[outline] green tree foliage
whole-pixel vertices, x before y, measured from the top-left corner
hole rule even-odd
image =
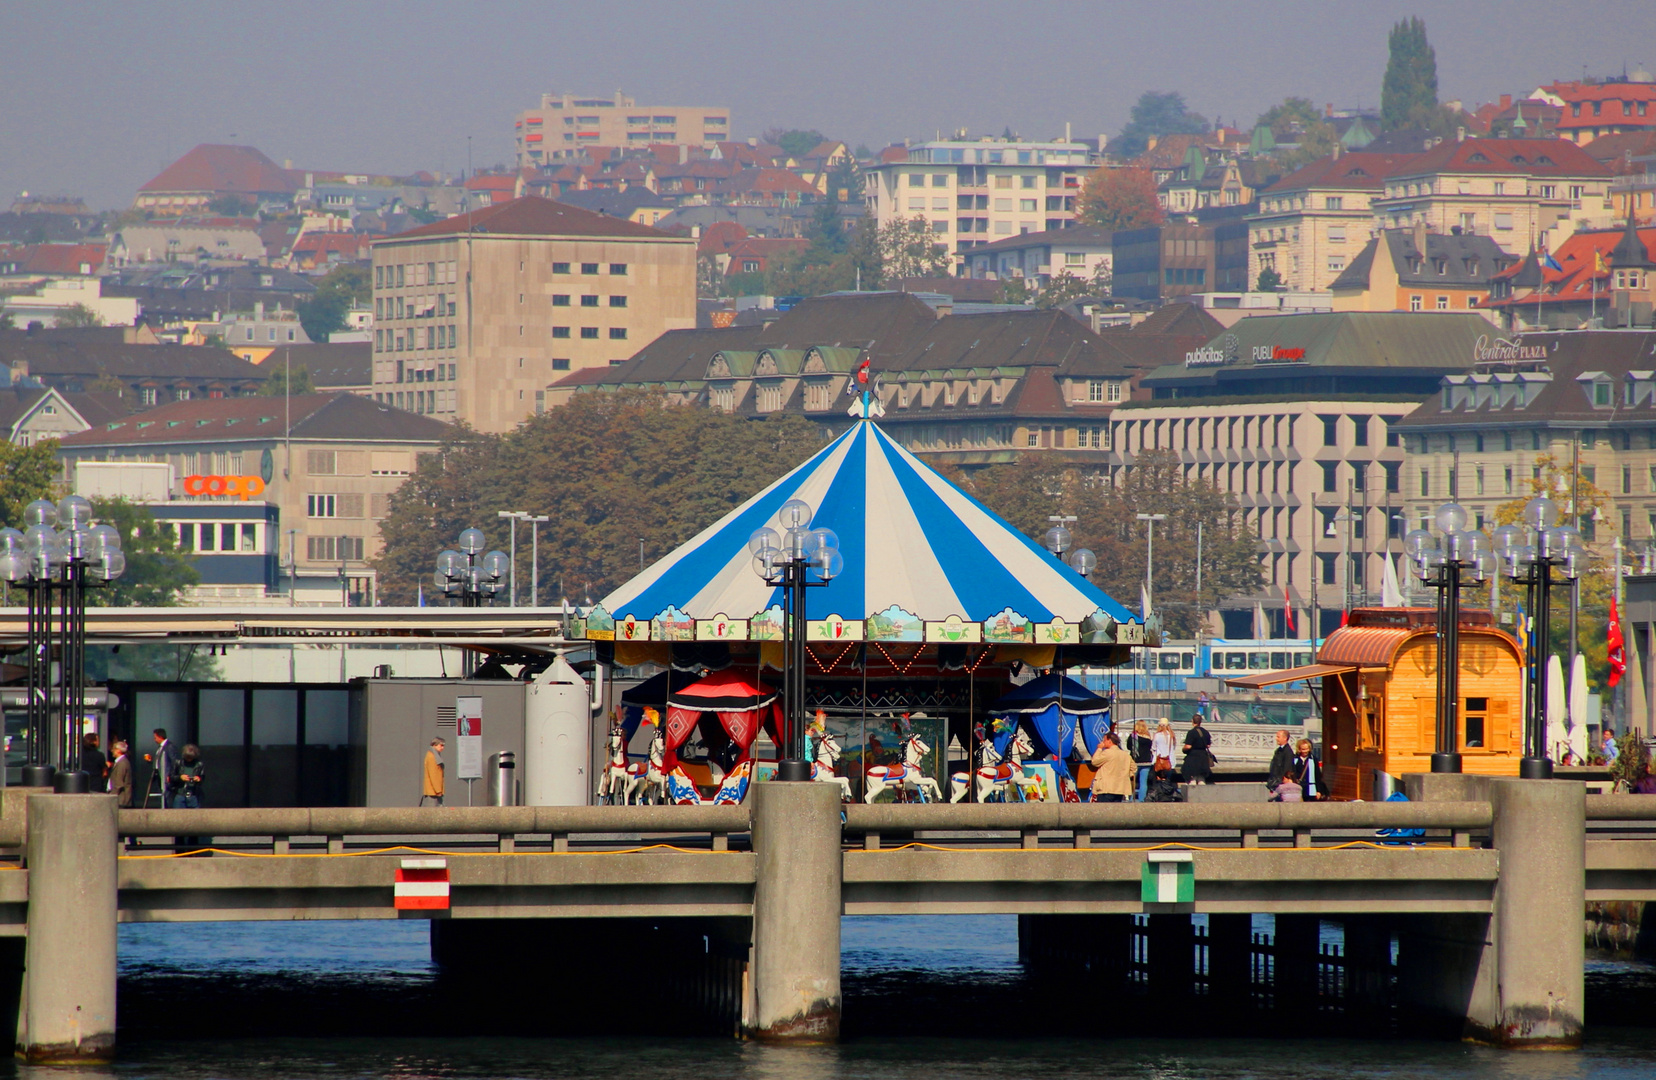
[[[307,367],[303,364],[292,370],[290,378],[286,364],[276,357],[268,359],[270,374],[258,392],[263,395],[281,397],[291,393],[293,395],[316,393],[316,388]]]
[[[883,280],[889,282],[899,281],[905,278],[944,276],[950,273],[952,261],[947,245],[939,241],[929,222],[924,217],[916,216],[908,219],[894,219],[878,229],[877,246]]]
[[[1113,277],[1108,263],[1100,263],[1089,276],[1083,277],[1071,273],[1066,269],[1051,277],[1035,296],[1034,302],[1037,307],[1044,308],[1058,307],[1084,297],[1108,297],[1111,293]]]
[[[1435,53],[1428,41],[1424,22],[1417,16],[1394,25],[1389,36],[1389,57],[1382,84],[1381,107],[1383,126],[1390,130],[1414,127],[1431,127],[1438,116],[1438,86]]]
[[[1284,172],[1291,171],[1331,153],[1338,134],[1309,99],[1291,96],[1259,116],[1257,124],[1269,126],[1279,147],[1270,159]]]
[[[250,197],[234,194],[223,194],[216,197],[208,203],[208,208],[212,214],[222,217],[241,217],[252,213],[255,208],[255,202]]]
[[[1283,281],[1282,277],[1274,268],[1266,267],[1259,274],[1256,287],[1259,292],[1272,292],[1282,287]]]
[[[1085,182],[1077,203],[1077,218],[1081,224],[1106,228],[1118,231],[1143,228],[1161,224],[1166,217],[1157,197],[1156,183],[1150,170],[1141,168],[1102,167],[1094,171]]]
[[[367,304],[372,298],[372,284],[370,272],[367,266],[353,264],[337,267],[317,282],[317,292],[310,297],[297,303],[296,307],[303,329],[313,342],[326,342],[331,334],[345,328],[347,315],[354,306]]]
[[[784,130],[772,128],[764,133],[763,141],[780,147],[789,157],[800,158],[826,140],[826,136],[813,129],[794,129]]]
[[[1194,637],[1201,613],[1215,609],[1222,598],[1257,591],[1262,581],[1261,567],[1235,501],[1206,481],[1187,481],[1177,455],[1164,449],[1144,452],[1115,487],[1102,469],[1051,461],[1031,453],[1013,464],[992,466],[964,478],[955,473],[950,477],[1024,533],[1040,539],[1050,526],[1049,515],[1074,515],[1079,519],[1071,525],[1075,546],[1093,549],[1099,560],[1093,582],[1125,605],[1137,611],[1146,564],[1146,523],[1136,519],[1137,512],[1167,514],[1167,520],[1156,523],[1154,603],[1173,637]],[[1202,523],[1202,589],[1196,594],[1197,524]]]
[[[392,604],[414,603],[421,582],[428,596],[435,558],[468,525],[483,528],[493,547],[507,549],[507,523],[495,517],[499,509],[523,509],[552,516],[540,530],[541,601],[598,599],[638,571],[640,538],[648,560],[663,556],[820,448],[824,440],[819,427],[797,416],[756,422],[701,407],[668,404],[660,394],[641,391],[578,394],[569,403],[535,417],[507,435],[495,436],[458,428],[438,453],[430,455],[392,497],[389,515],[380,526],[386,549],[375,560],[383,601]],[[528,588],[527,563],[520,563],[519,594]]]
[[[103,318],[86,305],[75,303],[62,310],[54,320],[57,328],[90,328],[104,326]]]
[[[1145,152],[1150,136],[1160,137],[1172,134],[1199,134],[1209,130],[1208,120],[1188,110],[1181,93],[1145,91],[1132,108],[1129,122],[1109,148],[1116,155],[1125,158],[1135,157]]]
[[[1022,277],[1011,277],[1003,280],[995,301],[1002,304],[1030,304],[1036,295],[1037,289],[1033,288],[1029,279]]]
[[[0,440],[0,525],[23,529],[23,510],[29,503],[38,499],[56,499],[60,467],[56,458],[57,440],[47,440],[28,447],[22,447]]]
[[[120,499],[93,498],[93,520],[119,530],[127,562],[125,572],[111,583],[88,591],[88,603],[98,606],[174,606],[184,589],[199,583],[200,578],[190,558],[178,546],[174,534],[158,524],[149,508]]]

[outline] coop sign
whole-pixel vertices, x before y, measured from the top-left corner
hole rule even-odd
[[[259,476],[190,475],[183,479],[183,491],[187,495],[237,496],[244,501],[262,494],[266,487],[266,482]]]

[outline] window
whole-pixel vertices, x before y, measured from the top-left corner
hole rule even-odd
[[[612,340],[625,340],[627,337],[627,328],[623,327],[613,327],[609,329],[608,337]]]
[[[1327,268],[1330,273],[1338,273],[1343,271],[1346,265],[1346,259],[1342,256],[1332,256],[1327,259]]]
[[[1330,210],[1343,210],[1343,197],[1335,196],[1328,196],[1325,200],[1325,209]]]
[[[1436,310],[1443,311],[1449,310],[1449,297],[1446,295],[1440,295],[1436,297]]]
[[[624,276],[628,274],[628,264],[624,263],[611,263],[609,266],[609,274],[617,276]]]
[[[609,297],[609,306],[612,308],[626,308],[628,305],[628,298],[624,295],[613,295]]]
[[[1354,446],[1369,446],[1368,433],[1370,416],[1352,416],[1350,418],[1354,427]]]
[[[307,472],[311,475],[334,475],[336,467],[336,452],[329,450],[308,450],[307,455]]]
[[[1324,415],[1320,417],[1323,427],[1323,446],[1338,446],[1338,426],[1339,416]]]
[[[552,297],[552,304],[556,307],[566,307],[570,306],[571,298],[569,294],[554,294]]]
[[[1102,402],[1104,399],[1104,384],[1103,380],[1092,380],[1088,382],[1087,400],[1090,402]]]
[[[1337,473],[1338,465],[1334,462],[1319,462],[1322,473],[1322,491],[1327,492],[1337,492]]]
[[[571,263],[567,262],[554,262],[552,265],[552,272],[555,274],[569,274],[571,271]]]
[[[364,551],[364,541],[361,537],[307,536],[307,560],[325,562],[354,560],[359,561],[363,559]]]
[[[1513,229],[1513,215],[1508,212],[1496,212],[1494,215],[1494,228],[1498,231],[1509,231]]]
[[[1085,255],[1081,252],[1066,252],[1064,256],[1064,262],[1066,266],[1083,266],[1085,262]]]
[[[1609,406],[1611,402],[1611,387],[1609,383],[1601,381],[1595,383],[1593,387],[1593,402],[1595,406]],[[1588,434],[1583,437],[1590,439],[1592,434]]]
[[[1429,469],[1423,468],[1419,472],[1419,493],[1420,497],[1428,497],[1430,494],[1430,474]]]
[[[593,295],[584,295],[580,298],[581,302],[580,306],[595,308],[599,306],[600,297]]]
[[[1385,474],[1385,490],[1389,493],[1400,493],[1400,463],[1392,462],[1381,463]]]
[[[595,327],[581,327],[581,339],[597,339],[600,337],[599,328]]]
[[[1488,698],[1469,698],[1465,699],[1464,720],[1464,737],[1463,744],[1465,748],[1481,748],[1485,746],[1485,723],[1488,712]]]
[[[584,275],[595,275],[599,273],[599,263],[581,263],[581,273]]]
[[[1413,312],[1418,312],[1423,310],[1422,296],[1415,294],[1410,296],[1409,305],[1409,310]]]
[[[1040,445],[1039,440],[1039,433],[1032,429],[1028,431],[1026,445],[1029,447],[1037,447]]]
[[[566,339],[571,337],[571,328],[566,326],[554,326],[552,329],[552,336],[556,339]]]
[[[336,497],[332,495],[323,495],[311,494],[306,496],[307,517],[316,518],[331,518],[336,516]]]
[[[1106,391],[1106,400],[1109,402],[1118,402],[1122,400],[1122,383],[1118,381],[1111,381],[1107,384]]]
[[[1338,227],[1331,227],[1328,231],[1328,239],[1330,243],[1344,243],[1346,239],[1346,230],[1343,225]]]

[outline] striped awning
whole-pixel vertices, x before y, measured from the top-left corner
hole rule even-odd
[[[808,639],[817,641],[1064,643],[1142,643],[1142,623],[1135,615],[892,440],[873,421],[861,420],[820,452],[604,598],[577,630],[592,640],[781,640],[782,594],[755,573],[747,539],[760,527],[779,528],[778,513],[784,503],[797,497],[815,508],[812,528],[830,528],[838,534],[845,570],[827,585],[807,590]]]

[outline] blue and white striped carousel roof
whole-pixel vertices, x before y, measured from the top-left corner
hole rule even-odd
[[[827,585],[807,591],[807,619],[861,622],[887,614],[933,623],[954,617],[966,623],[990,624],[1010,612],[1038,625],[1058,620],[1077,625],[1100,613],[1119,623],[1137,621],[1133,614],[895,442],[870,420],[861,420],[824,449],[603,599],[602,608],[615,619],[653,620],[665,612],[680,620],[747,619],[782,602],[781,588],[768,585],[754,570],[747,540],[754,531],[767,525],[780,531],[777,514],[784,503],[797,497],[816,509],[810,526],[835,530],[844,560],[844,571]]]

